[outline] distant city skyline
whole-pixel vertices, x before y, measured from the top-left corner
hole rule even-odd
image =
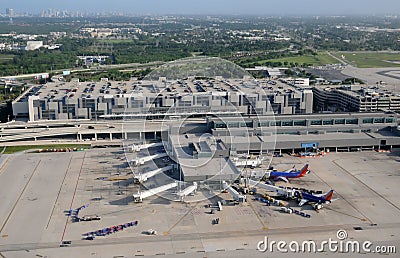
[[[67,1],[41,0],[30,1],[22,0],[14,0],[0,3],[0,9],[3,14],[8,7],[14,9],[15,13],[38,13],[49,8],[53,9],[73,11],[80,11],[93,13],[98,12],[120,12],[134,14],[178,14],[243,15],[319,15],[359,15],[400,14],[400,1],[396,0],[339,0],[333,1],[309,0],[282,0],[278,1],[260,0],[205,0],[201,1],[179,0],[115,0],[111,1],[99,0],[71,0]]]

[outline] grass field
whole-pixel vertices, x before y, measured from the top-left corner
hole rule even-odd
[[[287,62],[290,66],[290,63],[296,63],[301,66],[302,65],[307,64],[305,65],[317,66],[329,64],[334,64],[338,63],[338,61],[330,56],[325,52],[318,52],[317,55],[307,55],[299,56],[287,57],[262,61],[259,62],[259,65],[263,65],[267,62],[279,62],[283,63]]]
[[[11,59],[15,56],[14,55],[8,54],[0,54],[0,59]]]
[[[14,55],[4,54],[0,54],[0,63],[6,63],[10,61],[14,58]]]
[[[18,152],[35,149],[54,149],[73,148],[86,148],[84,149],[90,148],[91,145],[89,144],[58,144],[54,145],[33,145],[13,146],[8,146],[4,152],[4,154],[12,154]]]
[[[349,62],[350,64],[360,68],[371,68],[394,67],[400,67],[400,53],[396,53],[368,52],[336,52],[332,53],[339,58],[343,56],[345,57],[345,61]]]

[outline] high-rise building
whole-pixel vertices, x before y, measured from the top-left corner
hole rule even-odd
[[[10,8],[6,8],[6,15],[10,17],[13,17],[15,13],[14,10],[15,9]]]

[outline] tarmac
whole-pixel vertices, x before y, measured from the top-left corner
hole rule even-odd
[[[399,89],[400,69],[399,67],[375,68],[359,68],[352,66],[348,65],[346,68],[341,71],[342,74],[347,76],[351,78],[353,77],[358,78],[365,82],[366,84],[373,85],[380,81],[385,83],[385,87],[389,90],[395,93],[399,93]]]
[[[342,256],[355,257],[355,254],[326,251],[322,253],[282,253],[276,250],[263,252],[257,251],[257,244],[267,236],[270,241],[299,241],[312,240],[319,242],[332,238],[337,240],[336,234],[339,229],[346,230],[349,241],[371,241],[374,245],[395,246],[398,251],[400,242],[400,210],[399,167],[400,157],[398,153],[379,153],[370,151],[343,153],[331,153],[319,158],[300,158],[287,155],[273,159],[272,165],[278,169],[288,169],[295,165],[299,168],[305,163],[309,163],[311,172],[305,178],[291,179],[289,183],[278,182],[277,185],[298,187],[326,192],[333,188],[335,201],[316,212],[309,204],[299,208],[294,200],[289,202],[291,207],[310,214],[311,218],[281,212],[279,207],[254,200],[252,195],[247,196],[248,202],[237,205],[224,205],[223,210],[210,214],[209,203],[215,208],[218,200],[233,198],[225,192],[213,197],[208,189],[200,189],[195,196],[188,196],[186,202],[204,195],[204,201],[183,203],[171,199],[176,188],[160,196],[152,196],[140,203],[133,203],[131,195],[140,189],[130,181],[131,169],[126,165],[125,156],[121,148],[102,148],[70,153],[23,153],[11,155],[1,155],[0,161],[0,257],[202,257],[290,257],[294,255],[298,257],[333,257]],[[102,237],[97,237],[93,240],[82,240],[84,233],[137,220],[139,225]],[[81,210],[79,216],[98,215],[102,220],[73,222],[66,214],[71,209],[75,209],[84,205],[89,206]],[[157,230],[157,235],[144,234],[149,229]],[[60,242],[70,240],[70,245],[60,248]],[[364,257],[376,257],[376,253],[362,253]],[[219,224],[211,223],[214,218],[220,218]],[[399,257],[396,253],[384,257]]]

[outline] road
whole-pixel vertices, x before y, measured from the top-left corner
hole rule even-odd
[[[200,233],[169,235],[166,236],[162,235],[154,236],[150,238],[145,238],[141,236],[118,238],[107,238],[97,239],[94,241],[81,240],[77,241],[73,241],[71,247],[94,246],[98,246],[122,244],[128,244],[154,243],[177,241],[197,240],[200,238],[203,240],[221,239],[221,232],[208,232],[206,233]],[[317,226],[313,226],[290,228],[290,232],[284,228],[278,229],[258,230],[236,231],[223,231],[223,238],[252,237],[256,237],[258,236],[263,237],[266,233],[268,236],[279,235],[285,235],[292,234],[296,235],[300,234],[307,235],[305,234],[327,233],[336,232],[339,227],[350,232],[354,227],[359,225],[331,225],[326,227]],[[45,243],[0,245],[0,252],[31,250],[59,248],[60,242],[49,242]],[[384,228],[393,229],[395,228],[400,229],[400,223],[390,223],[386,224],[380,224],[380,229]]]
[[[337,57],[328,51],[327,50],[327,54],[333,58],[337,60],[344,65],[350,65],[349,63],[342,59]]]
[[[68,68],[50,71],[53,73],[59,74],[66,70],[70,70],[71,72],[72,73],[90,71],[94,71],[112,69],[125,68],[132,67],[137,69],[141,68],[145,68],[157,66],[164,64],[164,62],[160,61],[153,61],[155,62],[143,63],[134,63],[122,64],[104,65],[88,68],[72,69]],[[33,78],[51,72],[49,71],[45,71],[40,73],[24,74],[9,76],[4,76],[0,78],[2,79],[8,80],[13,79],[20,79]]]

